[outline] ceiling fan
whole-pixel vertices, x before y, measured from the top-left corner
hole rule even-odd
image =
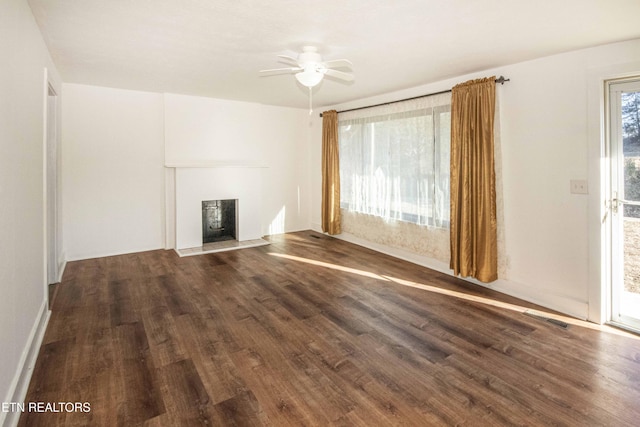
[[[294,74],[298,82],[304,86],[309,88],[310,98],[310,111],[311,105],[312,88],[320,83],[325,75],[349,82],[354,81],[354,75],[348,72],[336,70],[336,68],[342,68],[351,69],[353,64],[348,59],[342,59],[323,61],[316,47],[312,46],[304,46],[297,59],[286,55],[278,55],[279,61],[289,65],[289,67],[263,70],[258,71],[264,76],[268,76],[282,74]]]

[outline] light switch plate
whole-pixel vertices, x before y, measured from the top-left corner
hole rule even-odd
[[[573,194],[588,194],[588,188],[587,181],[585,180],[570,180],[570,193]]]

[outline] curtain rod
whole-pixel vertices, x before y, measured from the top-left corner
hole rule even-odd
[[[355,108],[339,111],[336,113],[341,113],[353,111],[381,106],[387,105],[399,102],[407,101],[421,98],[429,96],[433,96],[441,94],[448,93],[452,91],[452,89],[442,91],[423,95],[407,98],[399,100],[386,102],[362,107]],[[501,76],[494,80],[497,85],[498,83],[502,85],[507,82],[511,80],[504,77],[505,76]],[[322,113],[320,113],[318,117],[322,117]]]

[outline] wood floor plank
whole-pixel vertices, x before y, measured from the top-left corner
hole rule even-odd
[[[268,425],[268,419],[262,410],[258,401],[251,391],[247,390],[238,394],[231,398],[219,403],[214,406],[214,417],[213,419],[214,425],[237,426],[261,426]]]
[[[246,382],[262,406],[267,416],[274,424],[288,426],[322,424],[327,425],[329,421],[322,413],[314,414],[304,400],[304,396],[300,396],[295,388],[291,387],[281,373],[270,369],[262,360],[262,356],[253,349],[248,349],[239,352],[233,353],[232,358],[241,371],[247,373]]]
[[[165,306],[159,306],[142,310],[143,322],[149,343],[150,349],[150,353],[156,367],[161,367],[174,362],[187,358],[187,354],[183,347],[172,315],[169,309]]]
[[[210,400],[209,396],[193,363],[190,359],[185,359],[173,363],[160,368],[158,374],[161,385],[162,394],[165,396],[167,412],[173,416],[173,419],[179,421],[179,425],[213,425],[212,420],[213,405]]]
[[[194,364],[209,395],[212,403],[216,404],[229,399],[248,390],[247,386],[230,355],[224,340],[216,332],[211,319],[197,317],[193,314],[186,314],[175,319],[176,328],[182,333],[182,342],[186,353],[190,355]]]
[[[327,377],[326,372],[323,368],[326,364],[326,359],[319,357],[317,344],[314,352],[310,348],[314,341],[318,341],[317,337],[307,334],[301,323],[297,324],[297,317],[291,315],[286,306],[277,306],[272,310],[264,311],[264,315],[256,319],[260,324],[274,340],[274,344],[281,346],[282,357],[286,359],[297,380],[301,380],[302,393],[308,396],[317,395],[319,398],[317,403],[330,420],[334,421],[354,409],[355,405],[348,394]],[[261,357],[262,364],[269,363],[277,367],[279,361]],[[283,330],[287,332],[286,340],[281,339]],[[250,308],[258,310],[257,302]]]
[[[283,341],[281,323],[277,323],[277,317],[267,314],[259,320],[248,319],[242,322],[247,326],[247,332],[252,335],[254,342],[254,352],[258,353],[262,363],[256,368],[281,375],[297,396],[304,396],[304,401],[297,403],[305,408],[313,408],[311,412],[322,413],[328,422],[338,418],[351,409],[350,403],[343,393],[335,390],[313,363],[306,357],[304,348],[288,338]],[[258,348],[269,350],[259,352]]]
[[[92,412],[23,413],[19,426],[97,425],[102,426],[247,425],[251,426],[494,425],[634,425],[640,416],[640,337],[591,326],[571,318],[567,330],[523,313],[526,309],[556,313],[470,283],[310,231],[268,237],[271,245],[234,251],[180,258],[172,251],[159,250],[69,263],[56,293],[51,316],[25,402],[87,401]]]
[[[120,325],[116,327],[114,344],[119,350],[121,356],[118,360],[117,373],[122,382],[123,393],[116,397],[116,408],[118,424],[123,425],[135,424],[156,416],[165,412],[164,403],[160,392],[156,369],[153,365],[150,355],[150,351],[146,332],[142,323],[136,323]]]

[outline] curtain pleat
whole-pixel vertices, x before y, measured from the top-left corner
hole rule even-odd
[[[322,144],[322,210],[321,214],[322,230],[331,235],[341,234],[340,209],[340,183],[339,162],[338,139],[338,119],[336,110],[323,111]]]
[[[450,231],[451,255],[450,266],[456,275],[475,278],[483,282],[490,282],[497,279],[497,232],[494,145],[495,83],[495,77],[466,82],[455,86],[452,90],[450,189],[450,206],[451,224]]]

